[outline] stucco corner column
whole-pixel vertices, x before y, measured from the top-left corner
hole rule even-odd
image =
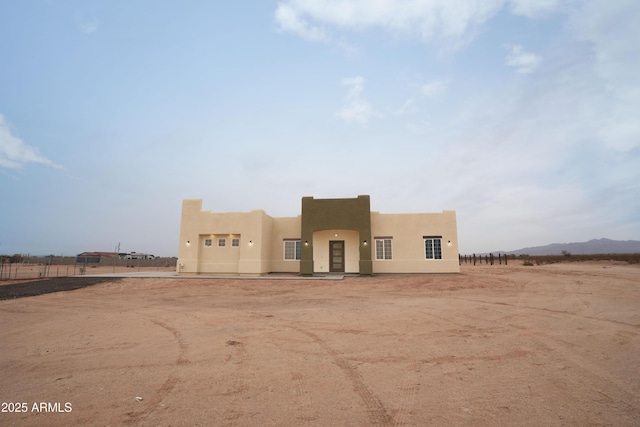
[[[300,274],[303,276],[312,276],[313,274],[314,267],[313,260],[301,260],[300,263]]]
[[[372,261],[370,260],[360,260],[359,265],[359,274],[362,276],[371,276],[372,274]]]

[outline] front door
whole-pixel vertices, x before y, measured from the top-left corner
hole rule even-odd
[[[330,267],[329,272],[345,272],[344,259],[344,241],[329,241],[329,252]]]

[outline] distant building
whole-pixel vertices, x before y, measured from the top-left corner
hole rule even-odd
[[[132,252],[130,253],[123,253],[119,254],[120,258],[123,259],[127,259],[131,260],[138,259],[155,259],[155,256],[150,254]]]
[[[117,258],[119,254],[115,252],[84,252],[77,255],[75,262],[77,264],[101,264],[107,261],[107,260],[111,261],[114,257]]]
[[[281,272],[299,273],[305,275],[332,273],[356,273],[362,275],[378,273],[459,273],[457,230],[455,211],[443,211],[439,213],[385,214],[370,211],[370,197],[365,195],[356,198],[340,199],[316,199],[307,196],[302,199],[302,214],[296,217],[273,218],[260,209],[242,213],[217,213],[202,210],[202,199],[183,200],[177,272],[186,275],[226,273],[235,274],[263,274]]]

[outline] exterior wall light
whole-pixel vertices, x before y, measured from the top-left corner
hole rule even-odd
[[[187,246],[189,246],[190,245],[190,241],[189,240],[186,242]]]
[[[447,243],[449,247],[450,245],[451,247],[451,242],[449,239]]]
[[[307,246],[308,246],[308,241],[305,241],[304,245]]]
[[[249,244],[251,247],[253,244],[253,243],[250,239]]]
[[[366,246],[367,246],[367,242],[368,241],[364,240],[363,245]]]

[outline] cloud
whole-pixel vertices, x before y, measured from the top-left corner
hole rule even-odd
[[[539,66],[542,61],[542,58],[532,53],[524,51],[521,45],[506,45],[505,47],[510,50],[510,54],[507,56],[505,64],[510,67],[514,67],[519,74],[527,74],[531,73]]]
[[[76,16],[75,21],[78,28],[85,34],[90,35],[94,33],[98,30],[98,25],[97,21],[93,20],[88,20],[80,16]]]
[[[281,31],[293,32],[306,40],[314,42],[325,42],[329,39],[323,30],[315,26],[309,24],[307,20],[299,13],[296,10],[293,6],[285,3],[280,3],[277,8],[275,14],[275,19],[278,24]]]
[[[510,0],[510,10],[516,15],[526,16],[532,18],[538,17],[559,10],[565,10],[569,7],[578,2],[575,0]]]
[[[359,98],[363,90],[364,86],[364,78],[360,76],[350,78],[345,78],[341,81],[343,85],[349,87],[349,90],[347,95],[347,99],[351,100]]]
[[[359,32],[364,30],[379,29],[398,35],[413,37],[425,43],[436,43],[446,51],[455,51],[465,46],[473,40],[484,24],[490,20],[506,7],[512,14],[532,18],[536,18],[558,12],[571,15],[577,7],[583,4],[583,0],[414,0],[282,0],[277,5],[274,16],[279,31],[292,33],[312,42],[333,42],[337,37],[332,32],[347,31]]]
[[[441,41],[450,48],[455,50],[467,44],[483,24],[497,14],[508,0],[458,0],[404,1],[382,0],[283,0],[278,5],[275,12],[275,19],[280,31],[293,33],[311,41],[328,41],[332,39],[331,30],[346,30],[357,31],[379,28],[389,32],[414,37],[424,42]],[[529,11],[521,4],[516,10],[524,13]]]
[[[414,94],[403,102],[402,106],[393,112],[394,115],[403,115],[420,111],[419,105],[421,100],[425,98],[430,99],[438,97],[447,91],[449,84],[449,80],[435,80],[421,84],[415,94]]]
[[[369,103],[360,98],[364,88],[364,79],[360,76],[351,78],[346,78],[342,80],[342,85],[349,87],[348,92],[345,98],[346,104],[336,115],[347,122],[353,122],[366,125],[372,116],[379,116],[379,114],[374,111]]]
[[[438,80],[423,84],[420,89],[421,94],[429,98],[434,97],[441,94],[445,92],[448,86],[449,82],[444,80]]]
[[[618,151],[630,151],[640,148],[640,125],[637,119],[640,102],[640,43],[640,32],[637,24],[640,19],[640,10],[635,0],[622,0],[614,2],[587,2],[570,16],[570,30],[578,40],[589,43],[594,55],[593,68],[608,90],[613,107],[604,113],[605,124],[599,133],[608,147]]]
[[[26,163],[38,163],[58,169],[64,169],[63,166],[57,164],[48,159],[40,154],[37,148],[30,147],[21,140],[13,135],[9,124],[5,121],[4,116],[0,114],[0,167],[15,169],[20,169]]]
[[[479,233],[473,230],[489,220],[508,226],[495,234],[496,241],[512,244],[495,249],[516,248],[521,244],[515,239],[545,242],[560,238],[570,240],[590,233],[616,229],[637,233],[637,220],[632,223],[624,218],[640,218],[640,204],[637,200],[640,152],[632,150],[632,143],[637,145],[639,129],[630,105],[621,104],[611,93],[610,82],[602,80],[593,67],[593,51],[589,49],[560,49],[544,60],[550,65],[536,75],[535,85],[529,80],[517,79],[510,85],[489,89],[460,104],[455,114],[442,121],[435,121],[430,131],[432,139],[445,141],[420,166],[429,171],[429,176],[437,176],[450,183],[443,195],[430,187],[428,196],[451,200],[442,204],[454,206],[461,212],[461,235]],[[603,141],[600,136],[603,132],[618,141],[616,145]],[[629,150],[622,156],[618,150]]]

